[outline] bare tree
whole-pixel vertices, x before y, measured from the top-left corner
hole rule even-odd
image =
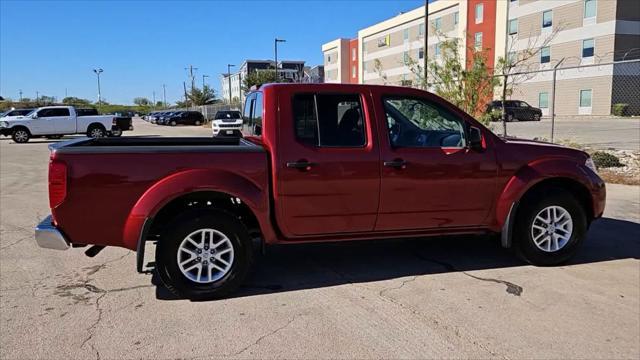
[[[507,47],[506,56],[499,58],[495,69],[496,76],[500,77],[501,89],[500,96],[502,107],[501,115],[503,126],[503,136],[507,136],[507,115],[505,109],[505,104],[506,98],[511,96],[515,87],[531,79],[536,76],[537,72],[531,70],[537,70],[538,62],[531,61],[535,58],[540,56],[542,49],[548,47],[556,36],[563,28],[563,24],[553,25],[553,30],[547,34],[528,37],[524,46],[518,46],[523,43],[518,41],[518,34],[507,35]],[[529,33],[533,33],[530,28]]]

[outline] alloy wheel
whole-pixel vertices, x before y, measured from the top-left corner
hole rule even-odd
[[[24,130],[17,130],[14,134],[15,140],[16,142],[20,142],[20,143],[28,141],[29,136],[27,132]]]
[[[555,252],[560,250],[568,243],[571,238],[573,230],[573,220],[569,212],[561,206],[548,206],[541,210],[535,217],[531,227],[531,234],[534,244],[541,250],[545,252]]]
[[[182,274],[188,279],[194,282],[204,284],[210,284],[224,277],[231,269],[234,259],[234,249],[230,239],[226,235],[219,231],[214,229],[199,229],[188,235],[181,243],[178,248],[177,257],[178,266]]]

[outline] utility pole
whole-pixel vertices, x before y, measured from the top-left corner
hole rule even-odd
[[[278,68],[278,55],[277,57],[278,43],[281,42],[283,43],[287,41],[283,39],[274,38],[274,43],[275,63],[275,78],[277,83],[279,79]]]
[[[39,103],[39,93],[40,92],[36,91],[36,104]]]
[[[428,20],[429,8],[429,0],[425,0],[425,16],[424,14],[425,22],[424,47],[423,61],[424,63],[424,76],[425,90],[429,91],[428,90],[428,44],[429,24]]]
[[[165,108],[167,107],[166,96],[166,85],[164,84],[162,85],[163,89],[163,104]]]
[[[65,88],[65,98],[68,97],[67,90],[67,88]]]
[[[19,91],[19,97],[21,103],[22,101],[22,95],[23,93],[21,88]]]
[[[186,84],[183,80],[183,85],[185,101],[185,105],[189,106],[188,105],[188,98],[186,88]]]
[[[152,102],[153,100],[152,105],[153,109],[155,110],[156,103],[155,96],[155,91],[153,91],[152,94],[152,100],[153,98]]]
[[[194,68],[193,65],[189,65],[189,68],[185,68],[185,70],[189,70],[189,74],[191,81],[191,86],[192,92],[195,87],[195,83],[194,70],[197,71],[198,69],[199,68]]]
[[[93,69],[94,72],[97,76],[98,95],[98,104],[102,103],[101,102],[101,96],[100,79],[100,75],[103,71],[103,69],[99,68],[97,69]]]
[[[235,65],[231,64],[227,64],[228,69],[227,74],[228,78],[228,82],[229,100],[229,104],[231,104],[232,100],[232,96],[231,77],[230,67],[235,67]]]

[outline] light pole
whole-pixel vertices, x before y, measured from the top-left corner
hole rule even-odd
[[[98,104],[102,103],[101,102],[101,98],[100,79],[100,75],[103,71],[103,69],[99,68],[97,69],[93,69],[94,72],[97,76],[98,95]]]
[[[203,73],[202,77],[202,81],[203,89],[204,91],[205,85],[205,78],[207,78],[210,76],[208,75],[204,75]]]
[[[280,42],[284,43],[287,40],[275,38],[274,41],[275,69],[275,78],[277,83],[279,79],[278,68],[278,56],[277,58],[278,43]]]
[[[163,86],[163,104],[165,108],[167,107],[166,96],[166,86],[165,84],[161,85]]]
[[[227,75],[228,73],[228,80],[229,100],[229,104],[231,104],[232,100],[231,80],[231,74],[230,69],[231,67],[235,67],[235,65],[231,64],[227,64],[228,70]]]
[[[21,89],[19,91],[19,97],[21,103],[22,101],[22,93],[23,93]]]

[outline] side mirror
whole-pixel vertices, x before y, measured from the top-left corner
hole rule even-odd
[[[469,128],[469,148],[472,150],[478,151],[482,151],[483,150],[482,141],[482,134],[479,128],[473,126]]]
[[[254,125],[254,128],[253,135],[257,136],[261,136],[262,134],[262,127],[259,125]]]
[[[32,114],[31,117],[31,119],[37,119],[38,118],[37,114]]]

